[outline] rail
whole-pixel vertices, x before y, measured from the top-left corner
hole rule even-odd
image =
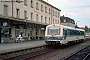
[[[81,49],[77,52],[75,52],[68,56],[61,59],[59,60],[75,60],[73,59],[82,60],[86,60],[90,54],[90,46],[86,46],[88,47],[85,47]]]

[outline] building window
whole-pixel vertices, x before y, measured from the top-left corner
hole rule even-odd
[[[49,25],[50,23],[50,17],[49,19]]]
[[[16,2],[20,3],[20,0],[16,0]]]
[[[17,37],[19,34],[19,29],[17,28],[15,28],[15,36]]]
[[[33,9],[33,1],[31,0],[31,6]]]
[[[24,19],[28,18],[27,17],[27,11],[24,11]]]
[[[53,25],[54,23],[54,18],[53,20]]]
[[[71,24],[71,19],[70,22]]]
[[[36,8],[38,11],[39,6],[38,8],[38,3],[36,3]]]
[[[16,9],[16,18],[19,18],[20,16],[20,10],[18,9]]]
[[[41,16],[41,22],[43,22],[43,16]]]
[[[59,11],[58,14],[58,19],[60,15],[59,16]]]
[[[49,9],[49,15],[50,13],[50,7]]]
[[[33,20],[33,13],[31,13],[31,20]]]
[[[47,17],[45,17],[45,24],[47,21]]]
[[[56,13],[56,18],[57,16],[57,11]]]
[[[57,24],[57,20],[55,20],[55,24]]]
[[[66,20],[63,21],[66,22]]]
[[[43,5],[41,5],[41,10],[43,13]]]
[[[47,13],[47,7],[45,7],[45,13]]]
[[[73,23],[73,21],[70,22]]]
[[[36,21],[38,21],[38,14],[36,14]]]
[[[27,5],[27,0],[24,0],[24,5]]]
[[[54,15],[54,9],[53,11],[53,17]]]
[[[8,13],[8,6],[6,5],[4,5],[4,15],[7,15]]]
[[[26,28],[23,28],[23,33],[22,37],[25,37],[26,35]]]
[[[58,19],[58,25],[60,23]]]

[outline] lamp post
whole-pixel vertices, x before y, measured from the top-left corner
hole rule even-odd
[[[79,27],[77,25],[77,23],[81,21],[77,21],[75,25],[75,28]]]

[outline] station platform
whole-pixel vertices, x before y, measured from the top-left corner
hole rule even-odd
[[[45,45],[45,40],[34,40],[30,41],[24,41],[21,43],[0,43],[0,54],[3,53],[14,51],[25,49],[30,48],[41,46]]]

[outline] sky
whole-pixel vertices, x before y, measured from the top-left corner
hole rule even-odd
[[[48,1],[48,3],[60,9],[61,10],[60,15],[63,16],[63,15],[67,17],[69,17],[75,20],[75,23],[76,21],[79,27],[84,27],[85,25],[89,27],[90,27],[90,0],[45,0],[43,0],[47,2]]]

